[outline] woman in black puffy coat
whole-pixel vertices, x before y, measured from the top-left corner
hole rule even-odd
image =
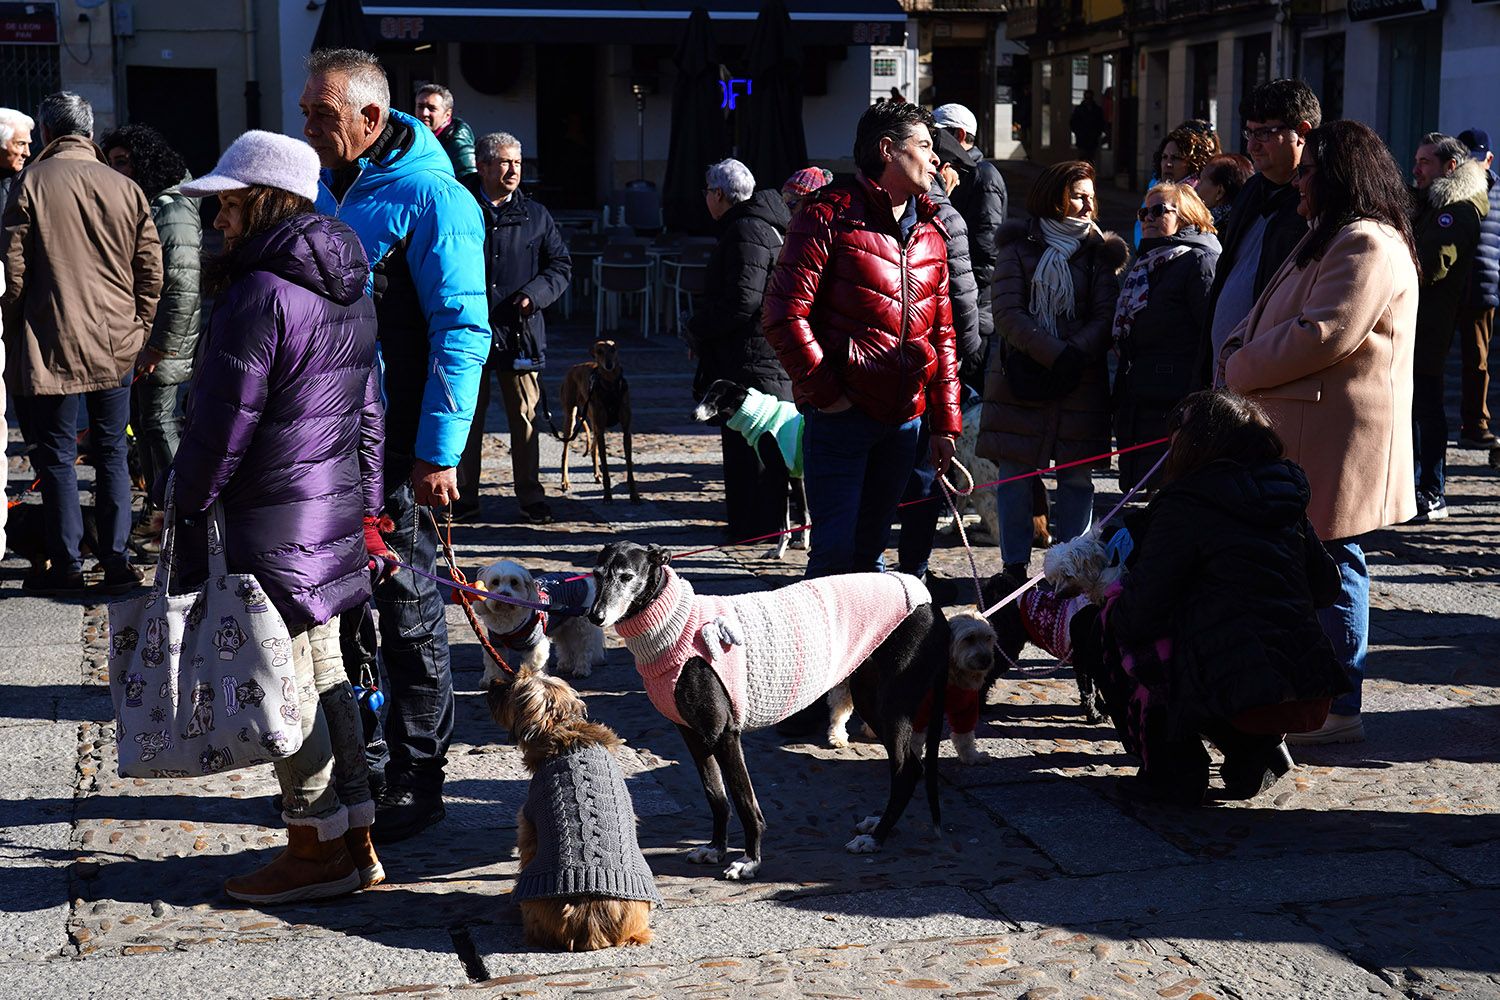
[[[1113,396],[1116,439],[1120,449],[1166,436],[1169,414],[1186,395],[1205,387],[1201,354],[1208,315],[1209,294],[1221,249],[1208,211],[1192,187],[1163,181],[1150,191],[1139,213],[1143,235],[1134,265],[1123,280],[1111,330],[1118,361]],[[1166,448],[1162,445],[1120,455],[1120,489],[1129,490],[1148,472]]]
[[[714,164],[707,170],[705,200],[720,229],[720,237],[706,268],[705,289],[687,326],[687,338],[699,362],[694,382],[695,399],[700,397],[716,379],[727,379],[790,402],[792,383],[762,331],[761,308],[765,289],[778,257],[791,218],[778,190],[754,190],[755,180],[747,167],[733,159]],[[739,433],[721,428],[728,529],[731,538],[745,538],[783,529],[788,483],[785,468],[765,464]]]
[[[1125,748],[1142,761],[1139,777],[1148,791],[1174,801],[1196,804],[1207,791],[1210,761],[1202,742],[1206,737],[1224,753],[1222,797],[1247,799],[1258,795],[1293,766],[1282,734],[1317,729],[1326,717],[1331,698],[1348,690],[1349,684],[1315,614],[1339,595],[1339,573],[1306,517],[1310,489],[1301,468],[1285,458],[1282,443],[1258,404],[1223,389],[1190,395],[1172,416],[1172,449],[1163,473],[1163,486],[1148,508],[1126,519],[1132,545],[1118,591],[1100,612],[1085,608],[1070,623],[1075,666],[1096,679]]]

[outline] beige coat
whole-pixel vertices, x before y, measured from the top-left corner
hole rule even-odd
[[[1289,457],[1304,467],[1312,490],[1308,516],[1322,539],[1346,539],[1410,519],[1415,513],[1411,403],[1418,277],[1409,249],[1396,229],[1363,219],[1340,229],[1320,260],[1297,268],[1295,251],[1268,284],[1248,317],[1234,331],[1222,354],[1225,385],[1262,403],[1285,443]]]
[[[12,384],[20,395],[56,395],[82,393],[121,386],[150,330],[163,280],[159,239],[144,195],[137,184],[109,167],[95,144],[85,136],[63,136],[48,145],[17,179],[5,217],[5,302],[8,317],[19,313],[18,329],[6,331],[15,371]]]

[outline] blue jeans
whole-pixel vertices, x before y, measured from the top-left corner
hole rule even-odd
[[[917,417],[897,425],[884,424],[854,407],[833,415],[814,411],[806,413],[804,428],[804,482],[813,529],[806,577],[811,578],[843,573],[881,571],[894,516],[914,464],[920,424]]]
[[[1001,483],[997,488],[998,514],[1002,560],[1004,564],[1029,564],[1034,533],[1032,525],[1033,487],[1029,477]],[[1074,466],[1056,472],[1056,484],[1052,491],[1053,521],[1056,528],[1056,541],[1068,541],[1087,531],[1092,522],[1094,489],[1091,469],[1086,466]],[[996,463],[999,478],[1005,479],[1034,471],[1034,466],[1003,459]]]
[[[123,563],[130,526],[131,490],[125,429],[129,419],[131,389],[127,386],[69,395],[35,395],[26,400],[33,450],[31,459],[41,483],[46,551],[54,567],[62,571],[82,570],[80,547],[84,529],[76,473],[78,419],[80,404],[86,409],[95,469],[94,506],[100,552],[93,553],[101,564]]]
[[[1369,630],[1369,576],[1365,555],[1357,540],[1325,541],[1325,548],[1338,567],[1341,589],[1340,595],[1334,605],[1317,611],[1319,623],[1328,637],[1353,689],[1352,693],[1341,696],[1333,702],[1331,713],[1342,715],[1353,715],[1361,712],[1361,692]]]
[[[899,535],[898,540],[898,566],[901,572],[921,578],[926,574],[940,514],[947,510],[930,456],[928,427],[924,418],[918,439],[915,464],[909,476],[901,502],[912,505],[898,508]]]
[[[1413,375],[1413,416],[1416,486],[1417,491],[1435,497],[1443,497],[1445,488],[1445,470],[1448,427],[1445,408],[1444,375]]]
[[[447,752],[453,734],[455,711],[444,601],[437,582],[400,570],[375,588],[374,601],[378,614],[381,660],[386,676],[387,712],[383,735],[388,744],[389,764],[373,763],[373,770],[386,772],[388,783],[435,794],[441,791]],[[424,510],[416,505],[412,485],[404,478],[411,468],[411,458],[388,453],[385,508],[396,529],[383,537],[398,561],[436,573],[438,537]]]

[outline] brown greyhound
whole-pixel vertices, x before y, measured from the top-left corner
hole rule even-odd
[[[561,402],[567,429],[562,439],[561,480],[563,492],[569,492],[568,456],[569,446],[582,422],[586,451],[592,456],[595,480],[603,483],[603,498],[607,502],[612,500],[612,490],[606,450],[606,430],[617,425],[622,429],[628,491],[631,502],[639,502],[640,498],[634,477],[629,390],[615,340],[597,340],[592,347],[591,360],[574,365],[566,374],[561,389]]]

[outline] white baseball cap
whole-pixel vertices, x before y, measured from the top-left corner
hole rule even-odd
[[[181,185],[181,191],[192,198],[255,186],[279,188],[315,202],[318,196],[320,164],[317,154],[306,142],[283,135],[253,129],[239,136],[222,155],[210,173]]]
[[[971,141],[978,132],[978,124],[975,115],[965,106],[955,103],[949,103],[940,106],[934,110],[933,115],[936,125],[940,127],[949,127],[963,129]]]

